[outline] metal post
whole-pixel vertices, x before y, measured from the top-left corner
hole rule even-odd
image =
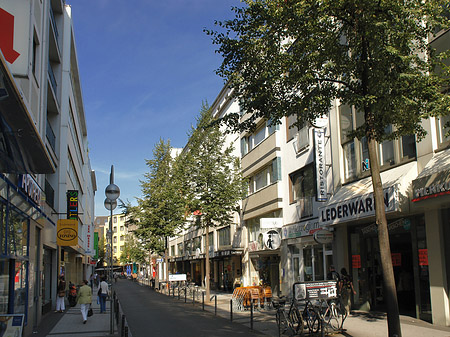
[[[215,295],[215,314],[217,317],[217,295]]]
[[[253,329],[253,301],[251,302],[250,311],[251,309],[250,314],[250,327],[252,331]]]
[[[185,287],[184,291],[185,289],[185,295],[184,293],[185,297],[184,295],[185,299],[184,297],[185,301],[186,304],[187,300],[187,287]]]
[[[203,291],[202,293],[202,310],[204,311],[205,310],[204,307],[204,297],[205,293]]]
[[[126,315],[122,314],[121,325],[121,336],[125,335],[124,334],[125,320],[125,316]]]
[[[230,320],[232,323],[233,319],[233,301],[234,300],[230,299]]]
[[[113,209],[111,206],[110,215],[110,246],[111,250],[110,251],[110,275],[109,273],[111,286],[110,287],[110,294],[112,294],[113,282],[112,283],[113,277]],[[113,303],[112,296],[110,296],[110,332],[111,336],[114,332],[113,317]]]
[[[192,292],[193,296],[193,305],[195,305],[195,295],[196,289],[193,289],[193,294]]]

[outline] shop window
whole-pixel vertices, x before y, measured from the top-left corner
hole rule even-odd
[[[28,220],[25,218],[14,212],[11,212],[10,214],[8,231],[9,229],[8,242],[8,252],[10,255],[22,257],[28,256]]]
[[[0,314],[7,314],[8,312],[8,303],[9,283],[9,264],[7,259],[0,259]]]
[[[231,245],[230,231],[230,227],[229,226],[218,230],[218,234],[219,248],[224,246],[228,246]]]
[[[21,313],[25,313],[27,301],[27,289],[26,285],[28,261],[16,261],[15,264],[14,292],[14,313],[20,314]]]
[[[290,181],[290,203],[298,203],[300,206],[300,211],[301,217],[311,216],[313,212],[313,201],[316,196],[316,192],[313,165],[309,165],[289,175]]]

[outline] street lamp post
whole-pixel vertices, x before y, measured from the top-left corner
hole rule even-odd
[[[111,168],[110,179],[110,184],[106,187],[105,192],[106,198],[104,202],[104,207],[110,211],[109,237],[110,247],[109,264],[110,268],[109,272],[110,290],[111,293],[110,298],[110,334],[112,335],[114,334],[113,315],[113,300],[112,296],[113,274],[113,219],[113,211],[117,206],[117,200],[120,195],[120,190],[118,186],[114,184],[114,167],[112,164]]]

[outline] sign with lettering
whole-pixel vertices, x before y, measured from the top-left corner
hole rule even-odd
[[[313,235],[315,232],[321,229],[321,227],[318,221],[305,221],[298,223],[294,224],[285,226],[282,229],[282,237],[283,241],[285,239],[294,238]]]
[[[325,299],[331,299],[337,297],[337,282],[333,280],[328,281],[302,282],[294,283],[293,288],[293,292],[296,300],[300,300]]]
[[[28,63],[30,39],[30,24],[31,2],[28,0],[16,0],[12,1],[8,0],[0,0],[0,48],[14,75],[28,76]]]
[[[323,202],[327,200],[327,189],[326,168],[325,145],[325,131],[322,129],[314,129],[314,146],[316,173],[317,201]]]
[[[262,229],[266,229],[281,228],[283,225],[283,219],[281,218],[261,218],[260,221],[260,228]]]
[[[57,244],[61,246],[74,246],[78,245],[78,220],[68,219],[60,219],[57,223]]]
[[[85,244],[86,242],[85,253],[87,255],[94,256],[95,254],[94,246],[93,233],[93,224],[87,224],[86,227],[86,237]]]
[[[332,243],[334,238],[333,233],[327,230],[323,230],[323,229],[316,232],[315,232],[313,236],[315,241],[320,244],[327,244]]]
[[[353,269],[357,269],[361,268],[361,256],[359,255],[352,255],[352,267]]]
[[[392,264],[394,267],[398,267],[402,265],[402,262],[401,253],[391,253],[392,263]]]
[[[421,266],[428,266],[428,250],[426,249],[420,249],[418,250],[419,264]]]
[[[320,222],[322,226],[324,225],[353,220],[373,216],[375,213],[375,205],[373,195],[373,193],[359,196],[348,200],[341,201],[319,208]],[[390,186],[383,190],[385,209],[386,213],[397,211],[397,205],[396,186]]]
[[[19,186],[25,193],[28,196],[39,206],[40,206],[41,198],[41,193],[42,195],[41,189],[38,184],[31,175],[27,174],[23,174],[19,175]]]
[[[441,196],[450,194],[450,171],[443,171],[435,174],[424,177],[412,181],[413,197],[412,202],[415,202],[427,199]]]
[[[67,193],[67,219],[71,219],[78,220],[78,190],[68,190]]]

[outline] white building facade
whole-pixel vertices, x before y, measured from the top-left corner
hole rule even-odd
[[[94,195],[96,190],[95,174],[91,169],[88,153],[86,121],[82,97],[70,7],[63,0],[22,1],[2,0],[0,4],[1,44],[0,112],[1,116],[0,176],[1,246],[1,278],[2,286],[0,314],[24,314],[24,335],[29,334],[39,323],[43,314],[53,309],[56,302],[57,276],[64,275],[66,280],[78,284],[92,272],[90,257],[93,252]],[[57,245],[58,219],[75,218],[77,225],[77,243],[71,246]]]

